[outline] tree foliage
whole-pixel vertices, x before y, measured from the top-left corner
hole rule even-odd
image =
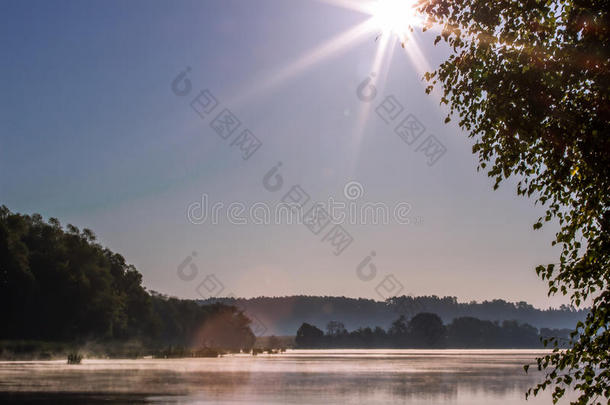
[[[426,28],[440,29],[434,43],[444,41],[452,53],[435,71],[426,73],[424,78],[429,82],[428,93],[439,83],[443,88],[441,101],[450,107],[446,123],[457,114],[459,124],[474,140],[473,152],[479,156],[479,167],[495,180],[495,189],[503,179],[513,176],[518,178],[517,194],[531,196],[545,207],[545,214],[533,227],[538,230],[545,222],[557,221],[559,228],[553,243],[562,246],[559,262],[538,267],[536,271],[548,284],[549,294],[559,293],[569,296],[575,306],[591,302],[592,307],[585,320],[578,323],[569,349],[539,359],[538,366],[547,370],[547,378],[532,393],[555,384],[554,401],[563,396],[565,385],[574,385],[580,392],[578,403],[595,402],[599,396],[610,397],[609,355],[610,351],[610,269],[610,94],[609,2],[605,0],[500,0],[491,2],[479,0],[422,0],[417,7],[427,18]]]
[[[31,216],[12,213],[4,206],[0,206],[0,325],[0,339],[25,339],[68,342],[95,340],[102,341],[136,339],[155,346],[167,344],[198,347],[203,346],[222,348],[251,348],[255,338],[249,327],[250,321],[243,313],[234,307],[220,304],[202,305],[193,300],[182,300],[147,292],[142,285],[142,275],[120,255],[98,245],[94,233],[87,229],[81,230],[70,224],[64,230],[59,221],[53,217],[46,223],[38,213]]]

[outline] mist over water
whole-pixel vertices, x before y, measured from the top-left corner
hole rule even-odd
[[[542,378],[535,370],[526,375],[521,366],[532,362],[542,352],[534,350],[361,350],[347,349],[343,350],[292,350],[280,355],[229,355],[218,358],[114,360],[84,360],[81,365],[66,365],[64,361],[0,362],[0,401],[11,403],[94,403],[101,402],[113,404],[142,403],[201,404],[232,403],[264,404],[273,403],[306,404],[310,403],[373,404],[403,403],[418,404],[525,404],[525,391]],[[550,403],[550,394],[529,399],[526,403]]]

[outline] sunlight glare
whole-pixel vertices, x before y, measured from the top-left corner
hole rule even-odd
[[[414,25],[418,22],[416,12],[414,0],[379,0],[372,5],[372,15],[374,23],[383,34],[395,34],[402,40],[409,32],[409,27]]]

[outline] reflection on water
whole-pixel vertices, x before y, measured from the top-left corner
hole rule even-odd
[[[354,403],[377,404],[399,403],[420,404],[513,404],[525,402],[524,392],[542,377],[535,372],[524,373],[522,365],[533,362],[539,351],[517,350],[293,350],[281,355],[231,355],[218,358],[185,359],[101,360],[84,360],[82,364],[68,366],[62,361],[32,362],[0,362],[0,402],[25,403],[104,403],[109,404],[149,403],[198,404],[223,403],[290,403],[294,404],[317,403]],[[550,403],[550,394],[528,400],[527,403]]]

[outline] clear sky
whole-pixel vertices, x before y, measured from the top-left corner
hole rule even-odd
[[[472,141],[452,122],[444,124],[446,112],[439,104],[439,94],[425,95],[421,75],[426,66],[435,67],[448,53],[432,44],[435,33],[414,34],[403,50],[392,36],[371,28],[370,16],[329,2],[309,0],[111,1],[5,1],[0,2],[0,201],[14,211],[57,217],[63,222],[93,229],[101,243],[122,254],[142,272],[147,288],[182,297],[198,297],[198,285],[211,273],[225,287],[222,293],[243,296],[308,294],[379,298],[377,287],[391,273],[403,287],[401,293],[451,295],[462,301],[498,298],[527,301],[541,307],[564,303],[560,298],[547,299],[545,285],[534,273],[535,265],[556,261],[557,251],[550,247],[555,228],[532,231],[532,225],[543,212],[533,201],[516,196],[515,183],[507,182],[494,192],[486,174],[476,172],[476,156],[471,154]],[[292,185],[300,185],[314,201],[349,201],[344,194],[345,184],[358,181],[364,192],[355,203],[380,202],[392,207],[403,201],[410,205],[410,224],[344,224],[354,241],[337,257],[331,247],[302,224],[192,224],[187,218],[187,207],[207,195],[210,202],[277,203]],[[404,107],[399,119],[411,113],[426,127],[423,139],[433,133],[447,151],[432,167],[416,142],[410,146],[393,131],[398,120],[388,125],[374,110],[391,94]],[[209,125],[222,108],[229,108],[242,125],[225,141]],[[209,89],[220,105],[204,120],[188,105],[202,89]],[[246,161],[234,140],[247,127],[263,145]],[[281,160],[282,191],[273,192],[262,186],[265,174]],[[377,96],[370,103],[357,96],[358,85],[374,70]],[[198,273],[191,282],[179,278],[176,269],[195,250]],[[377,273],[369,282],[357,277],[356,268],[374,250]],[[186,97],[172,92],[172,80],[187,67],[192,90]]]

